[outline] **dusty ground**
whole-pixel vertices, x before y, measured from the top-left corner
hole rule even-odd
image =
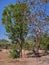
[[[39,58],[35,57],[30,57],[32,58],[29,57],[28,59],[26,55],[25,57],[27,58],[23,58],[13,59],[9,58],[9,54],[7,50],[4,50],[0,52],[0,65],[49,65],[49,55],[43,56]],[[29,51],[25,51],[25,54],[29,53],[27,52]],[[22,54],[24,55],[24,53]],[[23,57],[24,57],[25,56],[23,56]]]

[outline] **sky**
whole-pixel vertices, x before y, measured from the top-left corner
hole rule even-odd
[[[1,20],[2,18],[2,13],[4,9],[4,7],[10,5],[8,4],[13,4],[17,2],[17,0],[0,0],[0,39],[4,39],[8,40],[8,37],[6,35],[6,31],[4,27],[1,22],[3,21]],[[48,16],[49,12],[49,2],[47,5],[47,9],[46,13]],[[21,1],[22,1],[23,0],[21,0]]]
[[[8,37],[6,35],[6,31],[4,27],[1,22],[3,21],[1,20],[2,18],[2,13],[4,9],[4,7],[10,5],[8,4],[12,4],[16,3],[17,0],[0,0],[0,39],[4,39],[8,40]]]

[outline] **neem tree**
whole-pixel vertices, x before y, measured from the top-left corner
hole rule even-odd
[[[19,43],[20,47],[20,57],[22,57],[22,48],[25,38],[25,37],[27,33],[27,25],[28,19],[27,21],[29,12],[29,7],[24,3],[20,2],[22,3],[19,2],[19,3],[13,5],[13,4],[8,5],[10,6],[5,7],[3,11],[2,22],[6,29],[7,35],[8,33],[9,40],[10,38],[12,42],[15,43]]]

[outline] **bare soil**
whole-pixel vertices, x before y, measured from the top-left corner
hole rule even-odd
[[[34,54],[31,53],[32,51],[23,51],[23,58],[17,58],[17,59],[13,59],[9,57],[9,51],[4,49],[2,51],[0,51],[0,65],[49,65],[49,54],[46,55],[44,55],[40,57],[35,57]],[[41,52],[42,53],[42,52]],[[30,54],[29,54],[30,53]],[[25,58],[24,58],[25,57]]]

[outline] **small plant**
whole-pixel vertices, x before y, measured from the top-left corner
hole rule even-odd
[[[19,50],[18,52],[16,49],[15,49],[14,49],[10,51],[10,57],[14,59],[15,58],[21,57],[20,56]]]
[[[0,51],[2,51],[2,47],[0,47]]]

